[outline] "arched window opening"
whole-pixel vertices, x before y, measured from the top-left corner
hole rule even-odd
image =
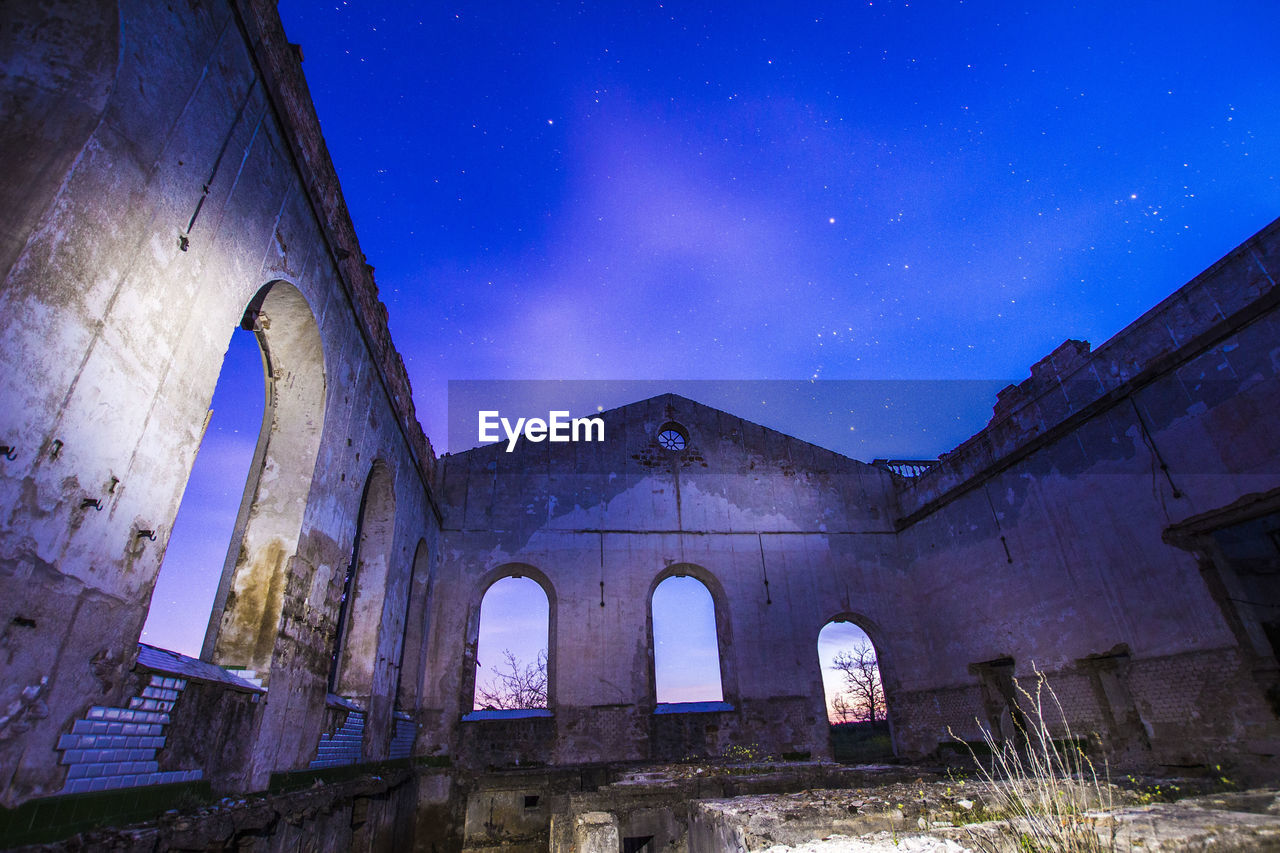
[[[659,704],[724,701],[715,608],[711,593],[702,582],[692,577],[672,576],[662,581],[654,591],[651,602],[656,700]]]
[[[200,657],[229,547],[238,549],[239,541],[233,541],[237,518],[262,426],[265,398],[263,355],[253,332],[237,328],[232,335],[216,385],[203,434],[167,544],[140,639],[144,643],[193,657]]]
[[[550,636],[550,606],[546,592],[538,582],[526,577],[509,576],[497,581],[486,591],[481,603],[476,659],[473,710],[528,710],[549,708],[550,688],[548,651]]]
[[[415,706],[420,685],[422,663],[424,651],[423,646],[428,633],[430,582],[430,553],[425,541],[420,540],[416,549],[411,571],[402,640],[397,667],[396,709],[407,709]]]
[[[255,335],[261,348],[266,382],[266,406],[261,429],[205,637],[201,657],[222,666],[255,671],[265,684],[269,679],[269,671],[282,617],[286,589],[291,572],[306,570],[293,565],[314,474],[325,416],[326,381],[323,344],[316,321],[303,294],[292,283],[276,280],[264,286],[249,303],[240,326]]]
[[[343,577],[328,688],[339,695],[366,700],[373,692],[374,673],[394,536],[395,498],[391,468],[379,459],[373,464],[364,489],[356,527],[352,556]]]
[[[838,619],[826,624],[818,636],[818,652],[821,663],[828,719],[832,727],[832,741],[834,756],[837,760],[856,763],[893,757],[893,751],[887,719],[887,706],[876,648],[866,632],[853,622]]]

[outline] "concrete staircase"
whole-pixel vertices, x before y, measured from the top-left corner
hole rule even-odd
[[[186,687],[186,679],[153,674],[141,694],[130,699],[127,707],[91,706],[85,718],[75,721],[72,732],[60,737],[56,749],[62,753],[59,763],[70,766],[62,793],[73,794],[149,785],[194,781],[202,777],[202,770],[159,771],[156,753],[165,746],[164,730],[170,721],[169,713]]]
[[[349,710],[343,723],[335,732],[322,734],[318,744],[316,758],[309,764],[310,768],[320,768],[359,763],[362,759],[362,743],[365,715],[363,711]]]

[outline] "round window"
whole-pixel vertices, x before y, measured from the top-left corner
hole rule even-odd
[[[661,447],[667,450],[674,451],[679,451],[685,449],[687,442],[687,437],[682,428],[675,424],[666,424],[657,435],[657,440]]]

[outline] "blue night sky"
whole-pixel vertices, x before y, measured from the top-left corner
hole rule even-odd
[[[1280,27],[1280,7],[1273,3],[1026,4],[993,2],[792,4],[719,3],[425,4],[285,0],[279,4],[289,38],[303,45],[305,73],[365,251],[376,273],[429,437],[443,447],[447,379],[1018,379],[1066,337],[1099,344],[1280,213],[1280,56],[1270,38]],[[939,437],[935,455],[980,428],[991,410],[987,399],[975,420]]]
[[[303,66],[347,201],[414,387],[419,418],[438,449],[446,449],[448,380],[720,380],[697,391],[672,389],[853,456],[937,456],[985,425],[997,387],[1027,377],[1029,366],[1069,337],[1101,343],[1280,214],[1280,51],[1280,6],[1273,2],[1029,4],[970,0],[804,4],[312,2],[281,0],[287,36],[304,48]],[[941,420],[910,435],[858,419],[859,405],[789,403],[751,412],[732,393],[739,381],[816,380],[996,380],[928,402]],[[192,479],[179,523],[219,491],[237,506],[245,472],[222,466],[224,483]],[[209,432],[239,435],[250,454],[260,415],[215,416]],[[216,578],[226,547],[203,561]],[[245,393],[261,395],[255,374]],[[600,400],[608,408],[635,397]]]

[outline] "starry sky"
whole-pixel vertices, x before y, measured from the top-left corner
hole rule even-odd
[[[475,444],[449,434],[450,380],[611,380],[618,388],[594,401],[607,408],[669,389],[858,458],[937,456],[984,426],[997,390],[1069,337],[1101,343],[1280,214],[1280,50],[1280,5],[1270,2],[1019,3],[971,0],[769,4],[751,2],[443,3],[280,0],[286,33],[305,53],[303,67],[344,192],[413,384],[419,419],[439,450]],[[183,571],[170,563],[221,565],[226,547],[178,560],[184,518],[234,514],[245,479],[218,442],[252,452],[261,410],[220,387],[206,445],[220,462],[190,482],[161,582]],[[188,580],[175,580],[169,608],[175,624],[204,624]],[[254,364],[253,340],[235,336],[227,363]],[[261,398],[260,367],[250,367],[240,393]]]
[[[304,48],[304,68],[338,174],[412,379],[420,417],[434,443],[445,448],[447,380],[539,379],[778,380],[813,379],[1018,379],[1066,337],[1102,342],[1280,213],[1280,55],[1270,38],[1280,27],[1280,6],[1270,2],[1162,3],[863,2],[790,4],[653,2],[432,4],[282,0],[287,36]],[[994,400],[987,398],[968,420],[911,453],[936,455],[981,428]],[[767,423],[800,435],[804,411]],[[834,449],[870,459],[857,441]]]

